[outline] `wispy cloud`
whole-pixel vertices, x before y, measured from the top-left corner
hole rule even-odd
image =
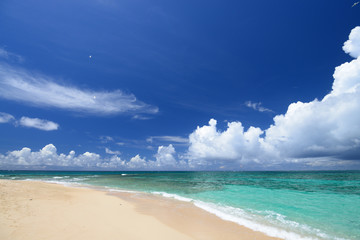
[[[109,136],[100,136],[99,139],[101,143],[105,143],[112,142],[114,141],[113,137]]]
[[[257,103],[249,101],[246,101],[245,104],[245,106],[251,108],[256,111],[263,112],[274,112],[273,110],[263,107],[261,102]]]
[[[23,62],[24,60],[25,59],[21,56],[11,52],[4,50],[6,49],[0,48],[0,58],[7,59],[5,60],[10,61]]]
[[[188,138],[184,138],[179,136],[152,136],[146,139],[146,141],[150,143],[154,142],[155,141],[165,142],[182,143],[188,143]]]
[[[139,115],[135,115],[131,118],[137,120],[147,120],[152,118],[148,116]]]
[[[0,113],[0,123],[11,123],[15,126],[21,126],[25,127],[34,128],[45,131],[49,131],[56,130],[59,128],[59,124],[56,123],[51,121],[37,118],[31,118],[23,116],[20,120],[16,120],[16,118],[12,115],[7,113],[1,112]]]
[[[119,151],[113,151],[108,148],[105,148],[105,152],[108,154],[113,155],[119,155],[122,153]]]
[[[13,116],[10,114],[2,112],[0,112],[0,123],[7,123],[15,120],[14,116]]]
[[[22,117],[18,122],[19,125],[26,127],[35,128],[46,131],[51,131],[56,130],[60,127],[59,126],[57,123],[50,121],[42,119],[36,118]]]
[[[5,64],[0,64],[0,97],[4,99],[11,100],[39,107],[49,107],[62,109],[87,114],[105,115],[122,114],[130,114],[137,115],[138,113],[155,114],[158,112],[158,108],[140,101],[132,94],[124,92],[120,90],[108,91],[96,91],[88,89],[81,89],[77,87],[61,84],[54,78],[44,75],[35,74],[23,68],[18,68]]]

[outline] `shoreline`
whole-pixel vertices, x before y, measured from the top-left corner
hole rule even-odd
[[[0,180],[0,238],[5,240],[32,239],[135,239],[205,239],[209,240],[228,239],[257,239],[262,240],[277,239],[241,226],[235,223],[223,220],[216,216],[189,203],[154,195],[142,193],[112,192],[94,188],[59,185],[61,184],[32,181]]]

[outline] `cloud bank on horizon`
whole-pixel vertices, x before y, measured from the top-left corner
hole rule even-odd
[[[185,161],[177,162],[175,158],[175,149],[171,144],[168,146],[160,146],[154,160],[147,160],[139,155],[134,156],[128,161],[121,159],[118,155],[111,151],[111,157],[105,158],[96,153],[86,152],[85,153],[76,155],[75,151],[71,151],[67,154],[57,153],[57,149],[53,144],[49,144],[36,152],[33,151],[29,148],[25,147],[20,150],[17,150],[9,152],[5,155],[0,154],[0,166],[4,169],[73,169],[75,168],[92,170],[101,169],[144,170],[167,169],[167,168],[176,169],[184,169],[187,167]]]
[[[137,155],[128,161],[120,159],[117,155],[113,155],[109,158],[102,158],[99,154],[87,152],[76,156],[73,150],[68,155],[58,154],[54,145],[50,144],[37,152],[27,148],[17,151],[12,151],[0,156],[0,166],[52,166],[94,168],[133,169],[206,169],[217,167],[231,166],[232,169],[255,166],[268,169],[285,164],[300,166],[314,167],[318,166],[329,167],[343,166],[349,164],[358,164],[360,155],[360,27],[356,27],[350,33],[349,40],[344,43],[343,50],[355,59],[336,67],[333,77],[332,91],[320,100],[316,99],[310,102],[296,102],[289,105],[286,113],[275,116],[273,124],[265,130],[252,126],[245,130],[241,122],[229,122],[226,130],[222,132],[217,129],[217,120],[211,119],[208,125],[199,127],[189,135],[188,144],[188,150],[182,154],[177,154],[173,145],[159,147],[154,160],[147,160]],[[1,86],[18,94],[23,92],[27,97],[13,97],[12,100],[31,101],[31,95],[21,84],[28,84],[33,92],[38,92],[42,94],[50,89],[57,90],[64,87],[45,80],[37,80],[32,77],[27,77],[26,83],[17,76],[27,74],[23,72],[18,73],[14,72]],[[70,99],[74,97],[73,93],[81,90],[70,88],[66,88],[71,94],[65,96],[59,95],[63,99]],[[74,108],[81,109],[86,108],[89,99],[85,100],[79,99],[80,105]],[[79,92],[86,98],[92,98],[93,92]],[[0,73],[9,76],[8,71],[0,67]],[[2,97],[9,97],[4,91],[0,91]],[[114,92],[109,96],[101,98],[106,102]],[[3,119],[9,119],[4,114]],[[57,101],[52,105],[57,106]]]

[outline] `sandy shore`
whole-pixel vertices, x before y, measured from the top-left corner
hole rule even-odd
[[[135,194],[121,193],[107,194],[106,192],[90,189],[67,187],[55,184],[37,182],[0,180],[0,240],[16,240],[20,239],[33,240],[62,240],[67,239],[82,240],[109,239],[113,240],[120,239],[124,240],[133,239],[139,240],[144,239],[170,239],[174,240],[201,239],[208,240],[217,239],[221,240],[244,239],[273,239],[261,233],[252,231],[230,222],[224,221],[211,214],[196,207],[191,204],[144,194]]]

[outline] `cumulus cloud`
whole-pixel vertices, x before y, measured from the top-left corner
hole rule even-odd
[[[2,112],[0,112],[0,123],[7,123],[15,120],[15,118],[10,114]]]
[[[43,167],[49,168],[54,167],[64,167],[97,168],[121,167],[124,163],[120,158],[116,156],[112,156],[111,158],[102,158],[99,154],[88,152],[82,154],[76,155],[75,151],[71,151],[67,154],[58,154],[56,148],[53,144],[49,144],[44,147],[38,151],[33,151],[29,148],[25,147],[20,150],[11,151],[4,155],[0,154],[0,166],[5,167],[26,167],[30,168]]]
[[[174,155],[176,153],[174,148],[171,144],[168,146],[162,146],[158,147],[158,150],[156,155],[156,166],[160,167],[172,166],[176,166],[177,163],[175,158]]]
[[[187,157],[191,166],[211,165],[215,163],[222,164],[225,162],[236,160],[238,162],[261,161],[261,154],[269,148],[271,147],[264,143],[264,139],[260,136],[264,133],[260,128],[251,127],[245,132],[241,122],[232,122],[228,123],[228,129],[222,132],[217,130],[217,120],[211,119],[208,126],[198,127],[189,137],[189,141],[190,145],[188,151]]]
[[[142,169],[146,168],[148,164],[147,163],[145,159],[146,158],[141,158],[140,155],[136,155],[135,157],[131,158],[131,159],[127,164],[129,168],[136,169]]]
[[[36,118],[22,117],[18,122],[19,125],[26,127],[35,128],[46,131],[51,131],[56,130],[60,127],[59,126],[57,123],[50,121],[42,119]]]
[[[174,156],[175,150],[172,145],[159,147],[155,160],[147,160],[139,155],[133,157],[127,161],[122,159],[116,154],[111,154],[111,157],[103,157],[97,153],[87,152],[78,155],[72,150],[67,154],[57,152],[57,148],[52,144],[49,144],[38,151],[33,151],[29,148],[25,147],[20,150],[11,151],[5,154],[0,154],[0,168],[5,169],[93,169],[116,170],[165,170],[186,169],[186,162],[183,161],[177,162]]]
[[[51,107],[89,114],[107,115],[116,114],[134,114],[139,113],[154,114],[158,112],[158,108],[144,103],[140,101],[132,94],[125,93],[119,90],[111,91],[97,91],[86,89],[82,89],[72,86],[56,83],[59,82],[48,76],[35,74],[22,68],[18,68],[8,65],[0,63],[0,97],[4,99],[20,102],[39,107]]]
[[[263,107],[261,102],[257,103],[252,102],[250,101],[246,101],[245,104],[245,106],[251,108],[256,111],[263,112],[273,112],[272,110],[267,108]]]
[[[344,43],[343,50],[347,53],[349,53],[352,57],[357,58],[360,56],[360,26],[358,26],[353,29],[352,30],[349,36],[349,40],[348,40]]]
[[[290,104],[286,113],[274,117],[274,122],[269,128],[264,130],[254,127],[245,130],[240,122],[230,122],[225,132],[218,131],[216,127],[216,120],[211,119],[208,125],[197,128],[189,137],[190,146],[187,154],[191,165],[204,165],[227,161],[238,164],[255,163],[262,165],[269,165],[283,163],[303,163],[314,166],[314,161],[321,162],[328,160],[333,163],[344,164],[347,160],[360,159],[360,61],[359,54],[360,44],[359,37],[360,27],[353,29],[343,49],[352,56],[358,58],[341,65],[335,69],[332,91],[320,100],[316,99],[310,102],[298,102]],[[249,104],[250,106],[255,108],[258,106]]]

